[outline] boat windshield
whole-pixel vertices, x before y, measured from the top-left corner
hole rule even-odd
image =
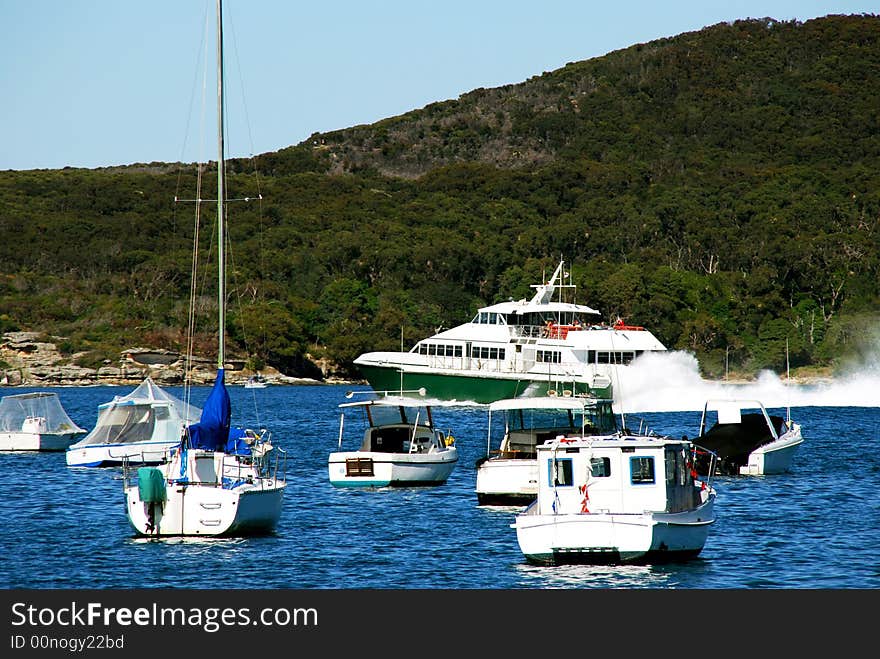
[[[510,430],[539,429],[551,429],[558,430],[560,434],[567,432],[581,432],[581,415],[578,410],[566,409],[539,409],[527,408],[507,411],[507,422]],[[603,434],[615,432],[617,428],[616,419],[610,405],[600,405],[593,407],[585,407],[583,419],[586,432]]]
[[[507,323],[505,317],[502,313],[479,311],[470,322],[474,324],[482,324],[503,325]]]
[[[372,424],[376,426],[400,424],[408,424],[412,425],[418,423],[418,425],[428,427],[430,426],[430,416],[425,407],[393,406],[389,406],[377,405],[372,407],[371,412]]]

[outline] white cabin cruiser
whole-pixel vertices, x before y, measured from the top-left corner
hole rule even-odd
[[[647,563],[681,560],[695,557],[703,550],[714,515],[715,491],[708,483],[694,480],[692,467],[693,445],[685,439],[619,433],[611,435],[590,437],[560,437],[538,446],[538,496],[532,504],[516,516],[513,525],[521,551],[530,563],[552,565],[578,563],[594,564]]]
[[[421,340],[409,352],[371,352],[360,355],[354,362],[376,391],[398,388],[426,388],[435,399],[488,403],[501,399],[544,394],[557,383],[564,383],[563,390],[606,397],[616,369],[625,367],[644,352],[666,351],[666,347],[645,327],[628,325],[621,320],[612,325],[601,323],[597,309],[552,298],[575,286],[564,282],[566,275],[561,261],[546,283],[532,286],[538,290],[530,300],[508,301],[481,308],[471,321]]]
[[[536,499],[538,488],[537,446],[560,436],[586,436],[612,433],[618,430],[611,400],[584,396],[539,396],[495,401],[488,406],[487,455],[477,460],[476,492],[479,505],[496,506],[524,506]],[[498,446],[494,449],[493,433],[498,437],[500,428],[493,426],[493,414],[497,422],[499,415],[503,420],[503,428]]]
[[[331,484],[338,487],[369,487],[439,485],[446,482],[458,460],[458,452],[451,433],[435,428],[431,407],[416,399],[402,395],[390,395],[386,393],[380,397],[340,404],[339,450],[330,454],[328,460],[328,474]],[[346,438],[358,448],[343,451]]]

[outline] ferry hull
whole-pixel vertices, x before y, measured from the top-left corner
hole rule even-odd
[[[463,373],[449,373],[401,372],[397,366],[360,365],[360,370],[372,388],[377,391],[415,390],[425,387],[429,398],[449,401],[453,400],[487,404],[501,399],[546,395],[551,388],[561,394],[563,387],[545,380],[531,379],[521,374],[493,375],[488,374],[470,375]],[[601,396],[605,391],[592,388],[586,383],[566,383],[565,388],[574,394],[591,392]]]

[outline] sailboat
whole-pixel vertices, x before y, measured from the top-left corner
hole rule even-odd
[[[123,487],[128,520],[138,535],[151,537],[170,536],[221,536],[263,534],[273,531],[280,517],[286,483],[285,471],[286,452],[272,445],[269,430],[231,428],[231,400],[225,384],[225,260],[224,243],[226,218],[224,213],[225,185],[222,0],[217,0],[218,175],[217,191],[218,327],[217,373],[213,387],[202,409],[199,421],[186,426],[168,461],[156,466],[142,466],[135,469],[123,464]]]

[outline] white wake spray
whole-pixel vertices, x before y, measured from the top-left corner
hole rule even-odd
[[[689,353],[671,351],[667,353],[648,353],[633,361],[631,366],[613,383],[618,408],[625,413],[638,412],[700,411],[708,398],[734,398],[760,400],[767,408],[812,406],[831,407],[851,406],[860,407],[880,407],[880,360],[872,357],[868,362],[852,368],[850,372],[830,380],[808,384],[798,384],[786,381],[786,373],[762,372],[754,382],[740,383],[704,379],[700,376],[697,359]]]

